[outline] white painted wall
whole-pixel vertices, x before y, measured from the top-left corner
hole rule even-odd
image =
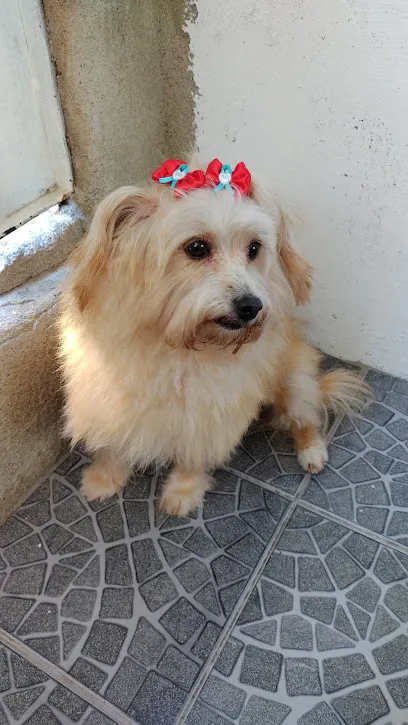
[[[324,350],[349,360],[357,360],[408,378],[408,0],[223,0],[198,0],[198,21],[189,25],[195,80],[198,87],[196,113],[199,150],[205,158],[217,155],[227,164],[243,159],[251,170],[266,173],[285,199],[297,205],[306,223],[298,237],[298,245],[315,267],[315,289],[311,306],[307,310],[311,339]]]

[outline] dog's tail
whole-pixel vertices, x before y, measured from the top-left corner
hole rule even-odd
[[[372,391],[369,385],[357,374],[343,368],[339,368],[326,373],[322,374],[319,381],[321,390],[323,397],[323,402],[326,412],[331,411],[335,413],[342,413],[351,416],[361,411],[366,404],[372,399]]]

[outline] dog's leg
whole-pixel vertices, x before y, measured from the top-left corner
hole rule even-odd
[[[102,449],[96,453],[94,462],[85,470],[83,477],[81,490],[84,495],[89,501],[96,500],[102,500],[111,497],[125,486],[128,478],[131,471],[131,467],[118,458],[110,451],[106,449]]]
[[[317,473],[323,469],[328,459],[326,443],[321,432],[323,408],[323,397],[319,372],[319,354],[313,348],[302,342],[297,342],[295,352],[292,356],[292,366],[290,371],[284,376],[275,396],[273,426],[288,431],[293,437],[299,463],[306,472]]]
[[[321,471],[327,462],[328,458],[327,447],[318,427],[312,424],[305,424],[301,425],[293,423],[290,431],[293,437],[299,463],[305,471],[315,474]]]
[[[204,472],[198,472],[186,471],[176,466],[169,476],[164,486],[161,496],[160,505],[161,510],[173,516],[185,516],[198,507],[202,505],[205,492],[212,487],[212,479]]]

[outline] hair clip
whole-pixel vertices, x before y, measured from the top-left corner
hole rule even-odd
[[[176,194],[192,190],[206,186],[213,188],[215,192],[225,189],[232,193],[237,193],[241,195],[246,195],[249,193],[251,181],[251,174],[243,162],[239,162],[233,170],[228,164],[223,164],[217,159],[212,160],[208,166],[205,175],[202,170],[194,170],[190,172],[188,166],[184,161],[176,159],[170,159],[152,173],[152,179],[161,184],[169,184]]]
[[[205,175],[203,171],[199,170],[189,171],[188,166],[184,161],[173,159],[168,159],[163,165],[153,172],[152,179],[161,184],[170,184],[170,187],[175,190],[175,193],[199,188],[205,185]]]
[[[233,170],[229,165],[220,163],[219,159],[215,159],[207,166],[206,178],[210,185],[214,186],[214,191],[217,192],[222,189],[226,189],[232,193],[236,192],[242,195],[246,195],[249,193],[251,181],[251,174],[243,162],[239,162]]]

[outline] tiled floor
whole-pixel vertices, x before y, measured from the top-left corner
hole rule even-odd
[[[0,723],[107,725],[114,723],[153,725],[408,725],[408,383],[369,371],[367,378],[375,387],[377,399],[356,421],[336,420],[331,430],[330,463],[324,472],[311,480],[302,474],[287,438],[255,431],[246,438],[228,470],[216,472],[218,484],[194,519],[173,519],[158,513],[157,500],[161,482],[157,475],[134,477],[120,497],[97,505],[86,503],[78,492],[81,470],[88,460],[80,453],[71,454],[0,529]]]

